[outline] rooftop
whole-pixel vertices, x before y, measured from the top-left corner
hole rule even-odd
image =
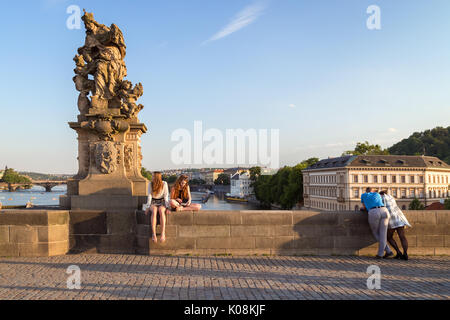
[[[356,156],[347,156],[335,158],[323,159],[304,170],[309,170],[329,168],[350,167],[416,167],[431,168],[450,169],[450,165],[436,157],[426,156],[391,155],[360,155]]]

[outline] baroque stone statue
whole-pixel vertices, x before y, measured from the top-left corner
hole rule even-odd
[[[85,28],[84,45],[77,49],[77,53],[73,59],[75,64],[73,81],[79,94],[77,103],[79,112],[78,121],[69,123],[70,127],[78,133],[78,174],[68,182],[67,204],[72,197],[84,196],[117,195],[137,197],[146,196],[148,181],[140,174],[142,157],[140,146],[140,138],[147,130],[146,126],[138,120],[138,114],[145,107],[137,102],[144,92],[142,83],[134,84],[125,79],[127,72],[124,60],[126,53],[126,47],[123,34],[117,25],[113,24],[109,27],[96,21],[93,14],[85,11],[82,18]]]
[[[121,30],[114,24],[108,27],[95,21],[92,13],[88,13],[84,10],[83,20],[86,30],[85,44],[78,49],[78,54],[73,58],[76,64],[74,81],[77,89],[80,93],[78,105],[81,114],[93,113],[104,114],[111,114],[115,113],[110,109],[120,109],[120,114],[128,118],[132,118],[136,116],[139,111],[143,109],[143,104],[136,105],[136,101],[143,93],[143,87],[141,82],[133,87],[131,82],[123,79],[128,74],[124,60],[126,53],[126,47]],[[91,101],[86,97],[91,93]],[[93,80],[89,79],[89,76],[93,76]]]

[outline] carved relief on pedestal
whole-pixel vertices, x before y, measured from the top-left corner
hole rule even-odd
[[[116,147],[113,142],[107,141],[103,141],[95,144],[95,160],[96,166],[99,171],[104,174],[109,174],[114,172],[117,168],[117,151]]]
[[[140,172],[142,167],[142,163],[143,157],[142,152],[141,148],[142,149],[139,142],[138,143],[138,160],[137,162],[138,172]]]
[[[90,150],[89,145],[90,144],[86,143],[82,145],[82,149],[81,149],[83,153],[82,160],[80,163],[80,167],[82,171],[81,173],[84,177],[85,176],[87,175],[89,171],[90,161]]]
[[[132,170],[133,166],[134,157],[133,154],[133,146],[131,145],[126,145],[124,151],[124,161],[125,169],[128,171]]]

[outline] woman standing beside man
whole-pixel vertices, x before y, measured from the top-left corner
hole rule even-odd
[[[394,198],[387,193],[387,191],[381,191],[380,194],[384,203],[390,214],[390,216],[387,234],[387,240],[396,251],[395,259],[399,259],[408,260],[408,256],[407,252],[408,248],[408,242],[406,238],[405,231],[405,226],[411,226],[407,219],[401,210],[398,206]],[[396,230],[400,239],[403,250],[402,254],[396,242],[393,237]]]

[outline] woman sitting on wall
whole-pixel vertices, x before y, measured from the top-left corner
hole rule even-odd
[[[381,191],[380,194],[382,197],[384,203],[390,214],[389,224],[387,234],[387,240],[396,251],[397,255],[393,258],[398,259],[408,260],[408,256],[407,252],[408,248],[408,242],[405,233],[405,226],[411,227],[407,219],[401,210],[398,206],[394,198],[387,193],[387,191]],[[400,239],[403,249],[403,255],[401,252],[396,242],[393,237],[396,230]]]
[[[197,211],[201,209],[201,204],[192,204],[191,194],[188,182],[188,176],[184,175],[180,175],[176,181],[171,191],[171,195],[170,206],[177,211]]]
[[[165,213],[167,208],[169,204],[168,197],[169,194],[167,182],[162,181],[162,177],[161,172],[154,172],[151,183],[149,185],[149,191],[147,204],[146,215],[151,211],[151,219],[152,241],[156,243],[157,241],[156,232],[157,216],[158,212],[160,217],[161,231],[161,242],[165,242],[165,224],[166,220]]]

